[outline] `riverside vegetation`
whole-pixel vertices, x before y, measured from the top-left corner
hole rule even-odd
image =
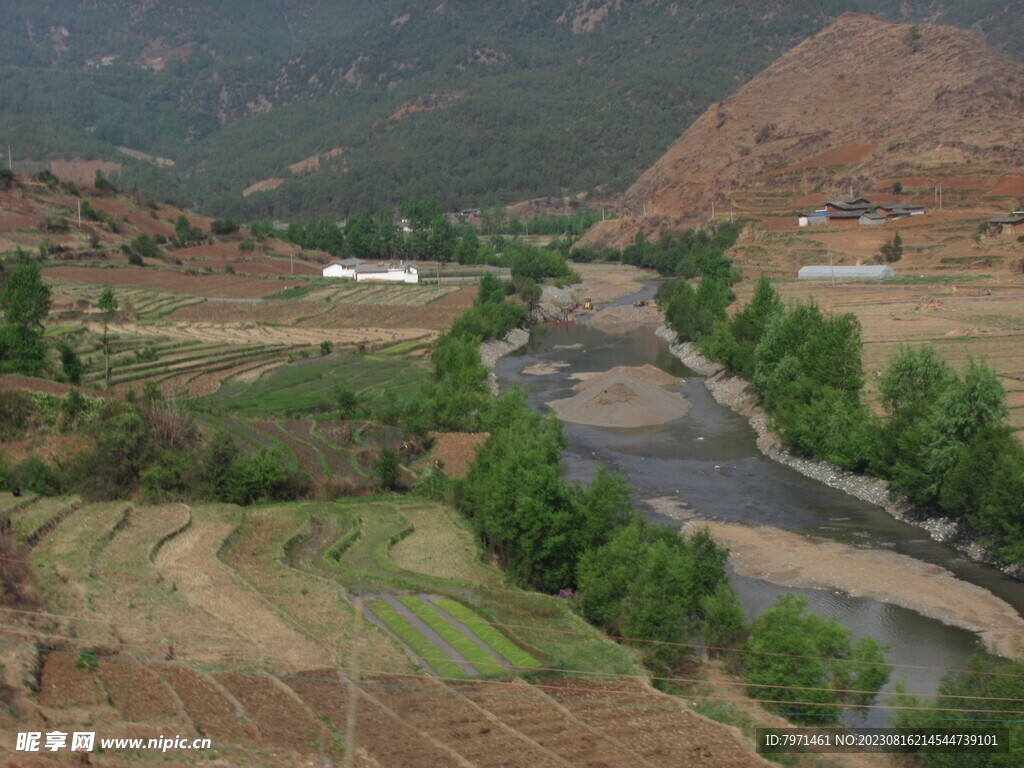
[[[922,515],[954,518],[1007,564],[1024,562],[1024,531],[1020,525],[1024,495],[1024,450],[1008,426],[1005,394],[994,372],[982,361],[972,360],[961,373],[954,370],[929,347],[903,349],[881,376],[878,387],[885,415],[876,417],[865,400],[859,322],[853,314],[825,315],[816,304],[785,306],[767,279],[760,280],[750,303],[730,318],[725,310],[734,298],[730,287],[738,278],[725,254],[740,230],[728,224],[710,232],[694,230],[650,244],[641,236],[625,251],[585,255],[651,266],[678,279],[664,285],[656,298],[680,341],[695,341],[702,352],[754,384],[783,444],[797,453],[892,481],[895,491],[908,497]],[[896,716],[898,727],[947,727],[951,721],[983,725],[995,716],[978,711],[975,696],[998,697],[1001,717],[1017,713],[1018,707],[1008,702],[1020,697],[1021,665],[979,652],[966,670],[951,671],[941,685],[941,710],[929,709],[910,696],[900,703],[911,708]],[[786,596],[750,626],[750,648],[758,647],[766,615],[786,616],[789,627],[802,624],[794,598]],[[817,655],[813,642],[796,639],[813,633],[787,632],[774,650],[799,655]],[[980,757],[977,765],[1011,765],[1020,762],[1019,747],[1013,746],[1007,763],[1004,755]],[[762,659],[752,655],[746,664],[748,679],[773,680],[757,669]],[[928,766],[954,765],[954,755],[927,755]],[[849,670],[841,670],[835,679],[847,687]],[[803,670],[793,669],[786,680],[800,679]],[[781,699],[787,694],[769,689],[771,698]],[[1022,730],[1013,720],[1010,727],[1015,735]],[[801,690],[802,701],[813,698]],[[848,686],[860,690],[863,681]],[[700,278],[696,289],[690,279]]]
[[[505,300],[503,284],[487,275],[481,281],[477,302],[435,343],[433,377],[398,408],[397,421],[414,433],[430,428],[482,431],[490,433],[465,479],[448,479],[440,469],[426,471],[414,493],[451,501],[462,511],[485,552],[504,567],[510,580],[520,586],[570,598],[586,618],[612,634],[628,638],[663,686],[674,687],[671,677],[693,654],[693,644],[763,650],[758,663],[741,665],[756,694],[766,699],[766,705],[803,722],[837,722],[845,706],[869,701],[889,676],[882,652],[870,638],[856,641],[834,621],[821,622],[808,615],[800,602],[781,602],[748,627],[725,575],[726,552],[702,531],[688,537],[647,523],[629,504],[630,491],[623,477],[601,468],[588,488],[563,479],[559,462],[566,442],[558,419],[531,411],[521,390],[491,396],[478,350],[481,340],[502,336],[525,321],[525,307]],[[225,433],[202,440],[187,411],[177,414],[176,429],[167,431],[167,401],[155,399],[149,402],[92,404],[82,421],[93,444],[71,467],[54,467],[38,458],[26,459],[0,476],[6,485],[21,481],[41,492],[78,490],[90,496],[108,498],[141,492],[144,496],[222,499],[244,503],[299,496],[301,479],[285,474],[269,450],[245,455]],[[789,650],[786,628],[797,617],[807,628],[798,651]],[[794,679],[818,692],[812,700],[792,688]],[[805,662],[773,653],[799,653],[826,658]],[[872,674],[850,677],[851,662]],[[56,401],[57,408],[79,396],[74,393]],[[864,691],[860,699],[851,698],[848,689]],[[49,478],[55,484],[48,490],[39,478]],[[182,460],[198,453],[199,461]]]

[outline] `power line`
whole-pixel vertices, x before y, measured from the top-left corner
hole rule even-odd
[[[460,691],[448,684],[453,683],[458,687],[469,685],[499,686],[517,684],[496,680],[415,675],[410,673],[380,672],[373,674],[378,678],[408,678],[438,681],[438,685],[420,686],[398,686],[381,683],[373,678],[362,679],[357,687],[378,688],[392,688],[402,690],[444,693],[455,696],[490,695],[485,693]],[[297,680],[344,685],[348,684],[345,679],[314,677],[308,675],[267,672],[253,673],[211,666],[203,666],[172,661],[145,661],[129,657],[128,661],[146,666],[183,668],[195,672],[239,674],[254,678],[269,677],[285,680]],[[1017,710],[983,709],[895,705],[875,705],[866,708],[914,711],[929,711],[986,714],[1024,714]],[[626,695],[639,694],[650,696],[666,695],[652,690],[618,691],[561,685],[546,685],[542,683],[525,683],[541,691],[570,691],[583,694],[590,693]],[[682,703],[659,705],[604,698],[584,700],[589,704],[657,710],[693,712]],[[780,704],[794,706],[804,705],[817,707],[826,706],[842,707],[844,705],[817,701],[772,700],[756,699],[757,703]],[[34,651],[41,653],[79,656],[76,652],[53,649],[40,649],[35,646],[20,646],[0,641],[0,645],[7,648]],[[725,702],[750,702],[746,697],[726,697],[687,693],[685,698]],[[96,660],[123,661],[124,657],[118,655],[92,654]],[[546,697],[560,701],[577,702],[581,697],[557,697],[546,693]],[[813,716],[815,713],[795,712],[771,712],[777,715]],[[544,702],[547,698],[522,695],[513,698]],[[1024,719],[1006,719],[989,722],[1024,723]],[[978,722],[977,718],[949,718],[961,722]],[[750,713],[759,713],[759,710],[741,710]],[[344,667],[338,667],[339,671],[344,671]]]
[[[476,666],[491,666],[503,670],[516,670],[521,673],[558,673],[585,676],[591,679],[652,681],[688,685],[704,685],[767,689],[774,689],[851,694],[864,694],[888,696],[928,696],[935,699],[949,699],[979,701],[1024,702],[1024,698],[978,696],[947,694],[920,694],[892,691],[871,691],[855,689],[841,689],[829,687],[760,684],[737,681],[709,681],[705,679],[670,676],[646,676],[639,674],[600,672],[562,667],[514,667],[495,660],[469,662]],[[7,629],[2,631],[50,640],[58,640],[87,645],[99,642],[93,639],[50,632],[37,632],[19,629]],[[871,709],[938,709],[946,711],[1015,712],[1019,710],[970,710],[962,708],[917,707],[877,704],[865,705]],[[237,656],[248,661],[287,663],[295,664],[293,660],[266,654],[257,659]],[[120,647],[163,650],[165,646],[161,643],[148,644],[120,642]],[[417,653],[417,657],[427,662],[452,661],[448,656],[424,656]],[[459,680],[484,683],[497,681],[480,680],[434,676],[442,680]],[[703,696],[687,693],[687,698],[706,698],[726,700],[745,700]],[[131,657],[135,661],[144,664],[157,662]],[[351,671],[340,663],[337,668],[343,671]],[[806,704],[821,704],[821,702],[788,702]],[[387,672],[376,672],[375,674],[394,674]],[[42,652],[51,652],[46,649],[38,649]]]
[[[694,650],[710,650],[720,652],[825,661],[834,660],[829,657],[781,652],[761,651],[750,649],[638,638],[608,634],[594,626],[594,632],[607,639],[623,643],[686,648]],[[1024,678],[1024,674],[975,670],[928,665],[920,665],[892,662],[880,663],[894,668],[927,670],[1010,678]],[[593,633],[550,627],[508,623],[497,620],[488,623],[510,630],[512,635],[516,636],[515,630],[571,635],[583,638],[593,638]],[[82,573],[108,575],[123,579],[152,583],[151,579],[122,572],[83,568],[70,571]],[[104,619],[89,619],[66,614],[47,614],[68,619],[104,622]],[[877,666],[880,662],[850,659],[843,659],[844,663]],[[0,561],[19,562],[39,566],[29,559],[0,557]],[[508,594],[509,590],[494,590],[483,587],[481,591],[495,592]],[[210,633],[210,637],[236,638],[236,636]],[[0,606],[1,610],[16,610]],[[20,611],[24,613],[41,613],[29,611]],[[313,644],[332,647],[314,642]]]

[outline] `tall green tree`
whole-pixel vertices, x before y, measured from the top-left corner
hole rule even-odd
[[[850,631],[844,628],[833,618],[824,620],[807,611],[805,599],[793,593],[784,593],[776,598],[773,606],[757,617],[749,627],[748,653],[744,655],[743,676],[749,684],[748,695],[765,701],[768,708],[802,724],[827,726],[839,722],[844,706],[867,706],[888,679],[892,667],[885,663],[884,650],[872,638],[864,637],[854,642]]]
[[[104,374],[105,389],[109,389],[109,350],[108,327],[109,321],[117,310],[119,305],[112,287],[108,286],[104,288],[98,301],[97,306],[102,313],[103,319]]]
[[[45,347],[43,343],[43,325],[51,305],[51,293],[49,287],[43,282],[39,267],[26,261],[21,261],[6,279],[0,292],[0,309],[4,314],[3,326],[0,326],[0,369],[31,375],[38,375],[45,366]]]

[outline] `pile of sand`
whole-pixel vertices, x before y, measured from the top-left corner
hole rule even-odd
[[[941,307],[941,303],[933,297],[929,296],[925,296],[919,303],[916,308],[917,311],[931,311],[939,309]]]
[[[569,363],[560,361],[554,361],[550,362],[540,362],[532,364],[523,368],[522,373],[528,375],[547,375],[557,373],[559,369],[569,366]]]
[[[587,372],[574,374],[570,377],[576,379],[581,382],[574,386],[575,391],[583,391],[593,386],[598,385],[619,374],[625,374],[631,377],[659,387],[667,388],[675,386],[680,380],[675,377],[650,364],[635,367],[627,366],[618,366],[603,372]]]
[[[590,377],[576,386],[583,391],[570,398],[552,401],[548,404],[560,418],[566,421],[593,426],[630,428],[661,425],[686,415],[690,407],[689,401],[681,394],[669,392],[643,378],[652,375],[644,369],[652,367],[645,366],[639,375],[633,375],[637,369],[621,367],[605,373]]]
[[[611,307],[597,311],[587,322],[591,324],[602,325],[627,324],[646,324],[653,323],[661,325],[662,315],[657,306],[652,303],[643,307],[636,307],[629,305]]]

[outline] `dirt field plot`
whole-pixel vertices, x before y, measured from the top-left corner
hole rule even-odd
[[[126,657],[101,660],[97,673],[114,706],[126,721],[152,721],[166,722],[173,719],[179,727],[185,720],[172,690],[150,669]]]
[[[469,700],[450,689],[424,678],[412,678],[399,688],[389,685],[384,680],[373,692],[374,697],[395,711],[404,721],[428,734],[457,752],[478,768],[506,766],[511,755],[517,764],[565,768],[565,764],[556,756],[498,720],[489,716]],[[447,713],[445,718],[438,718],[433,714],[439,711]]]
[[[170,292],[158,289],[126,286],[115,291],[119,313],[132,316],[141,321],[154,321],[180,308],[205,302],[205,297]],[[70,308],[89,311],[97,321],[101,318],[96,306],[104,288],[99,285],[58,278],[48,278],[47,282],[51,287],[55,295],[55,308],[59,309],[61,304],[68,303]],[[86,302],[87,306],[82,307],[81,302]]]
[[[257,298],[280,291],[297,284],[293,281],[220,274],[202,275],[189,275],[184,272],[168,269],[120,268],[99,268],[64,266],[43,268],[43,278],[73,281],[95,285],[132,286],[200,297]]]
[[[310,639],[249,586],[239,580],[216,556],[225,538],[239,525],[242,510],[225,505],[210,505],[196,508],[191,526],[166,544],[157,555],[155,563],[165,583],[172,585],[179,599],[174,612],[183,620],[194,616],[197,622],[205,621],[205,627],[196,627],[194,638],[174,627],[179,637],[175,647],[180,657],[194,659],[243,659],[252,668],[297,669],[329,663],[332,654]]]
[[[490,681],[485,684],[467,682],[450,684],[453,689],[469,697],[476,705],[485,709],[500,720],[556,754],[570,765],[580,768],[607,768],[610,764],[620,768],[647,768],[647,764],[597,729],[589,730],[557,703],[545,695],[542,690],[521,681]]]
[[[641,688],[636,682],[602,683],[582,680],[556,679],[539,686],[567,709],[575,717],[615,739],[626,748],[654,765],[672,768],[681,765],[715,768],[747,768],[758,765],[767,766],[771,764],[757,756],[736,731],[683,708],[678,699]]]
[[[258,732],[251,723],[240,723],[239,716],[245,717],[244,710],[240,712],[225,697],[223,688],[204,675],[185,667],[168,664],[159,667],[159,673],[174,690],[189,716],[203,734],[219,742],[247,742],[251,744],[261,744]]]
[[[303,754],[317,752],[324,746],[328,746],[325,729],[317,724],[309,711],[288,688],[272,677],[231,673],[215,673],[214,678],[242,704],[253,721],[264,743],[291,750]]]
[[[410,676],[399,676],[374,679],[362,685],[356,736],[357,749],[367,750],[376,764],[397,768],[449,768],[453,766],[465,766],[456,754],[428,737],[419,730],[406,723],[393,712],[379,704],[374,695],[381,686],[404,686]],[[336,731],[344,731],[348,701],[345,685],[340,682],[335,670],[315,670],[284,678],[283,682],[291,688],[315,711],[326,717]]]
[[[98,705],[106,702],[106,694],[100,687],[92,674],[76,665],[78,658],[77,653],[68,651],[54,651],[46,655],[43,663],[38,698],[40,704],[47,707],[80,706]]]

